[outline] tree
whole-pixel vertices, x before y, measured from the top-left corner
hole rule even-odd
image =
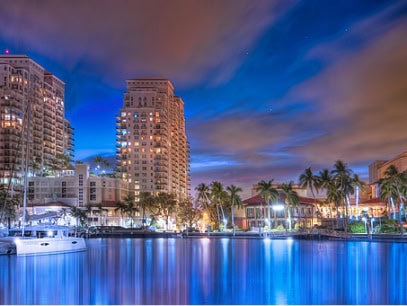
[[[115,207],[114,211],[117,212],[119,211],[121,216],[121,223],[123,226],[123,218],[127,211],[127,204],[122,201],[118,201],[115,203],[116,209]]]
[[[308,168],[300,175],[299,180],[299,184],[302,188],[306,188],[310,190],[312,194],[314,201],[314,207],[316,207],[316,198],[314,190],[317,192],[319,191],[319,180],[318,176],[314,175],[311,168]],[[314,214],[312,211],[312,219]],[[312,225],[313,223],[313,218],[312,220]]]
[[[288,214],[288,218],[289,230],[293,229],[292,228],[291,223],[291,209],[296,208],[300,201],[299,202],[299,197],[296,191],[294,191],[292,186],[293,182],[291,181],[287,184],[282,184],[280,187],[285,197],[285,202],[284,200],[287,210]]]
[[[157,204],[157,199],[152,193],[148,192],[142,192],[140,193],[139,206],[142,211],[142,218],[143,228],[146,224],[146,213],[145,215],[146,210],[153,211]]]
[[[366,183],[360,179],[359,175],[355,174],[354,175],[351,181],[351,183],[355,190],[355,195],[356,209],[358,209],[360,198],[360,192],[363,191],[366,185]]]
[[[334,168],[331,172],[333,179],[335,182],[335,187],[337,188],[337,192],[336,197],[340,199],[342,203],[342,210],[345,211],[344,228],[347,232],[348,216],[348,208],[350,205],[349,195],[354,193],[354,189],[352,183],[351,177],[353,173],[352,169],[347,168],[347,164],[339,160],[334,163]]]
[[[176,212],[177,206],[176,196],[174,194],[170,193],[160,192],[157,196],[157,201],[159,209],[159,214],[163,216],[165,216],[164,217],[166,221],[166,230],[168,230],[169,219],[172,214]]]
[[[391,182],[388,178],[383,178],[379,180],[380,192],[380,199],[387,202],[387,209],[390,215],[390,211],[394,212],[393,213],[393,219],[395,220],[396,219],[396,215],[395,200],[393,199],[397,199],[397,194],[393,187],[392,188]]]
[[[217,223],[218,217],[216,207],[216,205],[212,205],[211,200],[211,187],[203,183],[201,183],[194,189],[197,191],[196,202],[195,202],[198,208],[199,208],[205,212],[209,218],[209,222],[212,223]]]
[[[18,217],[18,209],[20,205],[19,195],[14,195],[12,196],[8,193],[6,187],[5,189],[3,185],[1,185],[0,194],[0,223],[6,224],[7,223],[8,228],[11,228],[11,222],[17,219]]]
[[[211,191],[209,186],[203,183],[200,183],[195,189],[197,192],[196,202],[200,208],[201,207],[203,209],[208,209],[210,204],[210,193]]]
[[[77,220],[77,224],[79,223],[80,226],[86,226],[87,224],[88,217],[87,216],[87,211],[83,209],[74,206],[70,208],[70,210],[69,214],[74,218]]]
[[[260,195],[263,199],[267,205],[267,215],[269,222],[270,220],[270,211],[271,207],[270,206],[272,201],[277,201],[279,198],[279,194],[277,190],[278,189],[273,188],[272,186],[274,179],[272,179],[268,181],[263,180],[258,183],[257,186],[256,191],[261,193],[260,194]],[[274,227],[276,224],[276,214],[274,211]],[[262,205],[261,209],[264,219],[263,207]]]
[[[331,193],[331,197],[329,195],[331,192],[336,191],[335,189],[333,180],[331,175],[329,169],[324,169],[320,171],[318,176],[317,177],[317,182],[318,190],[325,189],[327,194],[327,203],[334,203],[336,206],[336,202],[330,201],[331,200],[329,199],[333,197]],[[329,204],[330,214],[331,218],[333,216],[332,209],[332,205]],[[339,222],[338,218],[338,212],[337,215],[337,223]]]
[[[177,221],[178,221],[180,225],[182,225],[186,224],[188,228],[190,228],[196,223],[199,221],[201,212],[200,209],[193,207],[193,203],[191,198],[187,198],[187,199],[182,200],[178,203],[177,212]]]
[[[61,208],[58,213],[58,217],[62,218],[64,222],[65,225],[66,223],[66,218],[69,214],[69,210],[66,208]]]
[[[241,208],[243,207],[243,203],[241,198],[238,193],[242,192],[242,188],[236,186],[232,184],[233,185],[229,186],[226,188],[229,193],[228,195],[231,206],[232,223],[233,231],[233,235],[235,235],[235,231],[234,214],[234,207]]]
[[[135,201],[135,197],[133,194],[129,193],[130,194],[127,194],[123,200],[124,203],[126,207],[125,211],[128,217],[130,218],[131,222],[131,227],[135,226],[134,225],[134,223],[135,213],[139,211],[139,209],[136,205]]]
[[[212,181],[210,188],[211,188],[210,199],[211,197],[211,202],[216,208],[217,216],[218,226],[225,220],[225,216],[223,206],[227,195],[223,187],[222,183],[218,182],[219,181],[214,181],[213,183]],[[221,219],[222,216],[222,221]]]
[[[406,186],[407,184],[407,171],[399,172],[396,166],[391,165],[386,169],[385,173],[385,179],[381,180],[381,184],[380,188],[384,187],[383,188],[392,200],[394,196],[396,198],[394,199],[399,211],[398,218],[400,226],[400,231],[403,235],[403,224],[401,216],[404,212],[404,202],[406,198],[407,190]]]
[[[101,156],[99,155],[94,158],[94,162],[96,165],[97,173],[95,174],[99,175],[99,169],[101,169],[103,174],[103,169],[110,166],[110,163],[105,159]]]

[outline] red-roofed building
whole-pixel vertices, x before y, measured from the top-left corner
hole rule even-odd
[[[280,192],[280,199],[279,203],[273,203],[272,205],[268,206],[260,195],[256,195],[243,201],[244,205],[244,209],[240,210],[237,215],[238,222],[234,222],[246,230],[250,230],[258,228],[264,228],[265,226],[274,228],[280,225],[288,228],[288,219],[289,221],[288,211],[284,206],[285,195]],[[300,202],[298,206],[294,208],[290,208],[291,224],[294,229],[296,224],[301,227],[312,227],[315,222],[317,221],[315,212],[314,199],[300,196],[299,198]]]

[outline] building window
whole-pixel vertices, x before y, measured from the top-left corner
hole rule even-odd
[[[254,218],[254,208],[247,208],[246,212],[247,218]]]

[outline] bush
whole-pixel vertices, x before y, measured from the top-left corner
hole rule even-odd
[[[399,223],[395,220],[393,220],[387,219],[389,220],[384,220],[381,222],[381,226],[379,225],[378,224],[375,228],[375,232],[382,233],[399,233],[400,231]]]
[[[294,227],[295,232],[296,231],[300,231],[298,230],[302,229],[301,225],[298,223],[296,223]]]
[[[284,226],[280,224],[281,225],[279,225],[274,229],[277,231],[285,231],[285,227]]]
[[[356,222],[349,225],[349,232],[354,233],[366,233],[366,229],[365,224],[364,222]]]

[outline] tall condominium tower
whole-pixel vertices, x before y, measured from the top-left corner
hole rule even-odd
[[[167,192],[176,194],[179,199],[184,198],[189,195],[189,147],[185,130],[184,103],[182,99],[174,95],[174,87],[170,81],[162,78],[138,78],[126,81],[127,91],[124,95],[123,106],[117,119],[117,153],[121,177],[129,183],[130,190],[134,190],[136,198],[140,192]]]
[[[22,171],[24,167],[25,160],[28,160],[30,173],[40,173],[60,166],[72,156],[73,149],[72,144],[72,129],[64,114],[64,83],[31,59],[24,55],[0,55],[0,112],[1,116],[0,137],[0,183],[8,183],[10,178],[17,184],[21,183]]]

